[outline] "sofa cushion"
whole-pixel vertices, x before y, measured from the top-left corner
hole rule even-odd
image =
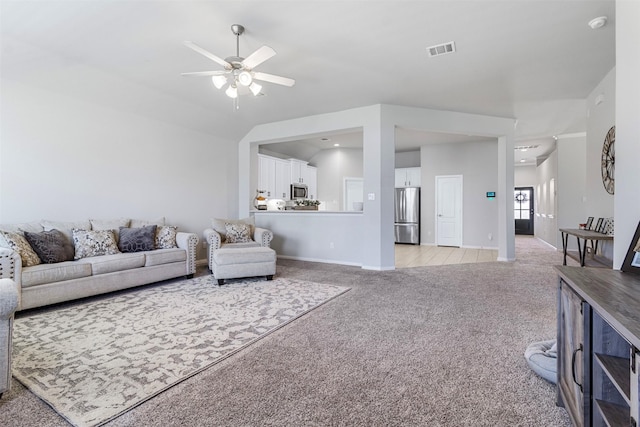
[[[119,239],[119,229],[122,227],[129,227],[131,220],[128,218],[121,218],[117,219],[90,219],[91,226],[91,230],[114,230],[115,238],[117,243]]]
[[[85,264],[90,265],[92,274],[95,275],[103,274],[143,267],[145,264],[145,253],[117,253],[119,254],[96,256],[82,259],[76,262],[80,264]]]
[[[78,260],[83,258],[90,257],[115,254],[119,253],[113,230],[102,230],[94,231],[77,229],[73,229],[73,239],[75,250],[75,254],[74,259]]]
[[[155,249],[156,225],[151,225],[138,228],[131,228],[121,227],[119,231],[120,237],[118,244],[118,247],[121,252],[136,252],[149,251]]]
[[[90,219],[91,227],[92,230],[117,230],[121,227],[129,227],[131,220],[128,218],[120,218],[118,219]]]
[[[59,230],[51,230],[38,233],[34,233],[26,231],[24,233],[25,237],[40,259],[44,263],[56,263],[66,261],[70,261],[74,259],[74,247],[72,242]]]
[[[145,266],[150,266],[166,264],[176,262],[182,262],[186,260],[186,250],[177,248],[173,249],[157,249],[153,251],[145,252]]]
[[[135,219],[131,219],[131,221],[129,225],[129,227],[135,228],[139,228],[145,226],[151,225],[164,226],[165,224],[165,218],[163,217],[159,217],[159,218],[152,220]]]
[[[73,241],[73,235],[72,231],[74,228],[77,229],[91,230],[91,224],[89,220],[83,221],[60,221],[42,220],[41,224],[45,232],[54,229],[60,230],[68,237],[70,241]]]
[[[18,232],[14,232],[0,231],[0,245],[13,250],[18,253],[21,259],[23,267],[33,266],[41,263],[41,261],[37,254],[30,245],[22,233]]]
[[[70,261],[51,264],[42,264],[22,269],[21,286],[24,288],[44,284],[74,279],[91,276],[92,270],[90,264],[82,264],[78,262]]]
[[[155,245],[156,249],[161,249],[178,248],[176,240],[177,234],[177,227],[173,226],[159,226],[156,231]]]
[[[261,244],[252,240],[252,241],[240,243],[232,243],[226,242],[221,245],[221,248],[229,249],[232,248],[246,248],[261,247]]]
[[[0,230],[4,231],[15,232],[21,232],[25,231],[34,232],[39,232],[43,231],[43,228],[39,221],[37,222],[18,223],[12,224],[0,224]]]

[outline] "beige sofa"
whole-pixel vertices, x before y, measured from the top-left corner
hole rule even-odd
[[[164,225],[164,218],[152,221],[133,220],[120,218],[115,220],[91,220],[71,222],[42,221],[29,223],[0,225],[0,247],[0,269],[0,278],[12,278],[20,289],[20,310],[28,309],[96,295],[182,276],[190,277],[195,273],[196,249],[199,238],[193,233],[179,232],[173,227]],[[24,254],[7,242],[7,237],[17,234],[35,233],[41,235],[53,230],[60,231],[75,244],[75,255],[82,258],[57,262],[40,262],[34,266],[28,258],[26,264]],[[131,247],[127,252],[112,248],[103,255],[87,254],[84,244],[79,237],[90,235],[109,236],[111,229],[118,245],[126,243],[121,237],[148,229],[169,231],[174,243],[163,246],[159,249],[141,250],[147,247],[134,247],[138,242],[130,238]],[[100,250],[104,249],[104,241],[98,244]]]
[[[12,337],[14,313],[18,307],[19,301],[19,294],[17,286],[13,280],[9,279],[0,279],[0,398],[4,392],[9,391],[11,384],[11,368],[12,346]]]

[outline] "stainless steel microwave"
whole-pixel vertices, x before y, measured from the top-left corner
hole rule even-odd
[[[308,198],[308,189],[307,185],[303,184],[291,184],[291,188],[290,195],[291,200],[306,199]]]

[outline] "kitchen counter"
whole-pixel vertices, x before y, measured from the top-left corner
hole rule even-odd
[[[250,211],[250,214],[257,214],[261,215],[270,214],[307,214],[311,213],[316,214],[342,215],[346,215],[363,214],[363,211],[338,211],[316,210],[297,210],[254,210]]]

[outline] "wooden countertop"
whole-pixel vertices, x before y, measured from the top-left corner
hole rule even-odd
[[[632,344],[637,348],[640,348],[640,275],[622,272],[618,270],[595,268],[588,268],[568,266],[555,266],[559,274],[571,287],[579,295],[592,306],[594,310]]]
[[[597,232],[592,230],[576,229],[572,229],[560,228],[559,231],[563,233],[569,234],[583,239],[590,240],[613,240],[615,236]]]

